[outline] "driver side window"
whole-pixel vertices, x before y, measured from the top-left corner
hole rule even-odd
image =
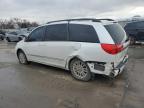
[[[29,42],[42,41],[43,41],[45,32],[45,27],[40,27],[36,29],[29,35],[27,42],[28,41]]]

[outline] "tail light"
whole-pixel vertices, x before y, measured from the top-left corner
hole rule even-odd
[[[117,54],[123,50],[123,45],[119,44],[101,44],[101,46],[105,52],[106,52],[113,55]]]

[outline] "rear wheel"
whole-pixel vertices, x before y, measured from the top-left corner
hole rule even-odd
[[[70,63],[70,70],[73,77],[79,80],[85,81],[89,81],[92,77],[92,73],[90,72],[89,68],[86,63],[78,59],[73,59]]]
[[[23,64],[28,64],[28,61],[26,56],[24,52],[22,51],[18,51],[18,54],[17,55],[20,63]]]

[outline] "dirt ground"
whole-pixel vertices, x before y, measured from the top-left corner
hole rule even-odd
[[[123,73],[114,79],[113,85],[110,80],[106,77],[100,75],[96,75],[94,80],[89,82],[83,82],[75,80],[71,77],[70,72],[60,69],[56,68],[35,63],[31,63],[30,65],[23,65],[19,64],[15,54],[14,49],[15,43],[7,43],[0,41],[0,108],[144,108],[144,50],[144,46],[141,45],[131,46],[129,50],[129,54],[130,56],[129,61]]]

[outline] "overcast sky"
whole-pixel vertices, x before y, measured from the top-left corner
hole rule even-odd
[[[108,18],[120,18],[127,17],[135,15],[139,15],[144,16],[144,0],[0,0],[0,19],[17,17],[18,18],[22,18],[27,19],[33,21],[38,21],[42,23],[45,22],[52,20],[63,19],[69,18],[84,17],[90,17],[101,18],[99,17]]]

